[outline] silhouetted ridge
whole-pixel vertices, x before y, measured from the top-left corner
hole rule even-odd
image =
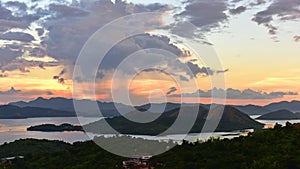
[[[112,127],[119,132],[123,134],[135,134],[156,135],[160,134],[167,130],[175,121],[179,114],[180,108],[175,108],[175,109],[162,113],[156,120],[148,123],[141,123],[133,122],[129,120],[124,117],[115,117],[98,121],[84,126],[86,130],[91,132],[103,134],[108,134],[104,129],[105,120]],[[264,125],[252,119],[247,115],[243,113],[231,106],[225,106],[224,111],[219,123],[216,127],[216,131],[228,131],[250,129],[260,129],[264,127]],[[193,133],[199,133],[202,129],[208,116],[209,109],[199,106],[197,114],[196,121],[190,132]],[[192,111],[196,109],[192,107],[183,107],[182,112],[186,116],[192,116],[191,110]],[[182,134],[179,129],[178,131],[173,131],[175,132],[171,134]],[[151,115],[151,114],[155,115],[156,113],[147,112]],[[139,113],[133,112],[128,114],[137,114]],[[192,121],[188,121],[185,123],[192,123]],[[117,133],[108,133],[110,134],[115,134]],[[214,120],[213,118],[208,120]]]
[[[67,111],[62,111],[51,109],[46,108],[30,107],[19,107],[11,105],[2,105],[4,106],[0,106],[0,118],[2,119],[6,119],[25,118],[46,117],[75,117],[76,115],[76,113]]]
[[[300,113],[294,113],[288,110],[284,109],[282,110],[280,110],[269,113],[261,116],[256,119],[263,120],[291,120],[300,119]]]

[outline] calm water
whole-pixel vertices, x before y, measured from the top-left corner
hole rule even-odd
[[[256,120],[261,123],[266,124],[267,129],[268,127],[272,127],[277,123],[283,125],[287,124],[286,123],[286,122],[295,123],[300,123],[300,119],[298,120]],[[255,119],[259,117],[259,115],[258,115],[249,116],[252,118]]]
[[[77,117],[67,117],[65,118],[40,118],[18,119],[0,119],[0,145],[6,142],[11,142],[19,139],[26,138],[44,139],[55,140],[59,140],[71,143],[79,141],[85,141],[90,140],[96,136],[100,136],[91,133],[75,132],[45,132],[27,131],[27,128],[31,126],[43,124],[56,124],[56,125],[64,123],[75,124],[80,124]],[[204,140],[210,137],[227,137],[229,138],[238,136],[242,133],[238,132],[229,132],[225,133],[218,132],[220,133],[216,133],[194,134],[190,134],[186,139],[190,141]],[[177,135],[157,136],[133,135],[129,135],[135,138],[142,138],[150,140],[154,140],[165,141],[172,140],[178,142],[182,141],[186,137],[183,135]],[[87,124],[99,120],[99,118],[94,118],[78,117],[83,124]],[[110,137],[114,135],[104,135],[106,137]]]
[[[23,138],[49,139],[50,140],[60,140],[71,143],[78,141],[83,141],[90,140],[90,139],[85,133],[81,132],[43,132],[27,131],[26,129],[31,126],[43,124],[60,124],[64,123],[75,124],[80,124],[78,118],[79,118],[82,123],[86,124],[99,120],[99,118],[75,117],[67,117],[65,118],[40,118],[18,119],[0,119],[0,144],[2,144],[6,142],[10,142]],[[89,134],[92,138],[93,138],[93,134]]]
[[[75,124],[80,124],[78,118],[79,118],[82,124],[87,124],[98,120],[101,118],[74,117],[68,117],[64,118],[40,118],[18,119],[0,119],[0,145],[6,142],[11,142],[23,138],[47,139],[52,140],[59,140],[71,143],[79,141],[84,141],[91,140],[96,135],[91,133],[75,132],[43,132],[27,131],[26,129],[31,126],[43,124],[60,124],[64,123]],[[240,132],[217,132],[214,133],[191,134],[185,139],[191,141],[201,140],[205,140],[210,137],[231,138],[239,136],[246,133]],[[157,136],[134,135],[130,136],[137,138],[142,138],[150,140],[168,141],[166,140],[181,141],[184,137],[184,135],[171,135],[163,136],[155,137]],[[260,122],[266,124],[270,127],[278,123],[283,125],[289,120],[282,120],[277,121],[269,120],[257,120]],[[300,120],[290,120],[288,121],[292,123],[300,123]],[[255,119],[259,116],[250,116]],[[105,135],[106,137],[110,137],[112,135]]]

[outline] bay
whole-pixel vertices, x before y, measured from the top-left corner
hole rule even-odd
[[[0,119],[0,145],[6,142],[12,142],[19,139],[32,138],[39,139],[58,140],[70,143],[89,140],[95,136],[90,133],[88,135],[82,132],[45,132],[27,131],[27,128],[31,126],[43,124],[54,124],[58,125],[60,124],[67,123],[75,125],[80,125],[80,121],[82,124],[86,124],[100,120],[100,118],[80,117],[61,117],[57,118],[39,118],[17,119]]]
[[[59,117],[57,118],[39,118],[17,119],[0,119],[0,146],[6,142],[12,142],[19,139],[23,139],[30,138],[39,139],[58,140],[70,143],[75,143],[73,142],[92,140],[96,136],[100,136],[111,137],[116,135],[100,135],[91,133],[77,132],[47,132],[27,131],[27,128],[31,126],[43,124],[54,124],[58,125],[60,124],[67,123],[75,125],[82,125],[97,121],[102,118],[88,117],[65,117],[63,118]],[[128,135],[134,138],[141,138],[149,140],[167,141],[171,140],[175,142],[180,142],[184,139],[192,142],[195,141],[200,140],[204,141],[211,137],[218,138],[232,138],[237,137],[241,135],[245,135],[248,131],[234,131],[232,132],[226,132],[204,133],[194,133],[187,136],[183,135],[174,135],[158,136],[136,135]],[[272,127],[277,123],[283,125],[288,121],[292,123],[300,123],[300,120],[256,120],[262,123],[266,124],[266,128]],[[250,116],[254,119],[259,116]]]

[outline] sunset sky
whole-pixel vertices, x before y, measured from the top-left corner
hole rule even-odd
[[[0,9],[0,70],[0,103],[4,104],[10,102],[22,100],[26,101],[41,97],[49,98],[54,97],[62,97],[71,98],[73,89],[73,71],[76,60],[84,44],[97,30],[118,18],[135,13],[152,12],[159,12],[163,15],[152,15],[151,22],[160,25],[158,29],[150,30],[141,35],[124,40],[115,46],[105,57],[104,63],[97,69],[96,90],[96,99],[103,101],[112,101],[111,89],[122,90],[127,87],[123,82],[129,73],[123,70],[124,78],[111,79],[119,63],[129,55],[141,49],[154,48],[159,48],[170,52],[177,56],[176,62],[171,60],[153,66],[153,70],[142,72],[136,72],[135,78],[130,81],[129,89],[133,104],[140,104],[148,102],[150,96],[158,99],[155,101],[174,101],[179,102],[182,96],[183,102],[197,102],[199,98],[195,98],[194,93],[198,92],[201,96],[200,101],[206,103],[210,102],[211,90],[227,90],[227,104],[257,104],[261,105],[284,100],[299,100],[300,82],[300,0],[166,0],[162,1],[130,0],[125,1],[95,0],[51,0],[47,1],[37,0],[1,0]],[[184,35],[184,38],[206,46],[214,50],[222,65],[222,69],[207,65],[197,58],[197,54],[187,45],[176,41],[175,36]],[[214,88],[210,82],[211,78],[225,75],[226,85],[224,89]],[[84,89],[80,99],[88,99],[92,98],[90,89],[94,84],[80,82]],[[183,86],[179,87],[177,83],[167,74],[162,71],[168,68],[177,77],[181,79]],[[187,65],[192,73],[187,72],[175,66],[183,64]],[[186,22],[193,24],[196,29],[189,29],[180,26]],[[199,85],[197,89],[191,88],[191,81],[196,81]],[[128,66],[134,67],[135,62],[130,62]],[[142,59],[138,63],[146,61]]]

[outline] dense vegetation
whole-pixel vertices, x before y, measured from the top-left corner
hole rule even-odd
[[[245,137],[241,137],[229,140],[230,139],[212,139],[203,143],[189,143],[185,142],[181,145],[179,145],[170,151],[153,158],[152,162],[155,168],[168,169],[296,169],[300,168],[300,124],[292,125],[288,123],[286,127],[282,127],[277,125],[272,129],[257,131]],[[0,147],[0,153],[1,157],[5,157],[13,155],[24,155],[26,159],[21,159],[14,161],[12,165],[6,165],[5,168],[28,169],[36,168],[43,169],[94,169],[106,169],[121,168],[121,163],[124,158],[109,153],[99,147],[94,143],[90,141],[86,142],[75,143],[72,145],[56,141],[34,140],[20,140],[13,143],[6,144]],[[4,164],[0,167],[4,168]]]
[[[51,132],[55,132],[72,131],[83,131],[83,128],[81,126],[73,125],[65,123],[65,124],[58,125],[50,124],[45,124],[34,126],[32,126],[26,129],[29,131],[36,131]]]
[[[181,146],[176,147],[170,151],[154,158],[154,162],[161,162],[162,164],[156,168],[168,169],[172,168],[185,169],[260,169],[300,169],[300,124],[294,125],[288,124],[287,127],[281,127],[280,125],[276,125],[275,129],[258,131],[246,137],[241,137],[229,140],[230,139],[216,140],[212,139],[207,142],[191,144],[186,143]]]
[[[124,134],[145,135],[156,135],[160,134],[169,129],[171,125],[175,122],[181,110],[186,116],[190,116],[190,113],[197,109],[192,107],[182,107],[182,109],[178,108],[163,112],[159,118],[154,121],[147,123],[140,123],[134,122],[129,120],[123,116],[114,117],[101,120],[84,126],[85,130],[90,132],[104,134],[102,133],[111,134],[110,131],[106,131],[105,120],[112,127],[120,133]],[[225,106],[223,115],[219,123],[218,122],[218,116],[212,117],[208,120],[207,120],[209,109],[204,107],[199,106],[197,117],[194,125],[192,126],[191,133],[199,133],[201,132],[206,121],[216,121],[214,122],[219,124],[216,129],[216,131],[221,132],[249,129],[263,129],[264,125],[252,119],[247,115],[243,113],[235,108],[231,106]],[[139,118],[139,116],[145,116],[150,120],[151,113],[154,118],[157,114],[145,111],[141,114],[141,112],[132,112],[127,116],[132,118],[131,119]],[[170,134],[187,133],[183,128],[181,132],[180,128]]]

